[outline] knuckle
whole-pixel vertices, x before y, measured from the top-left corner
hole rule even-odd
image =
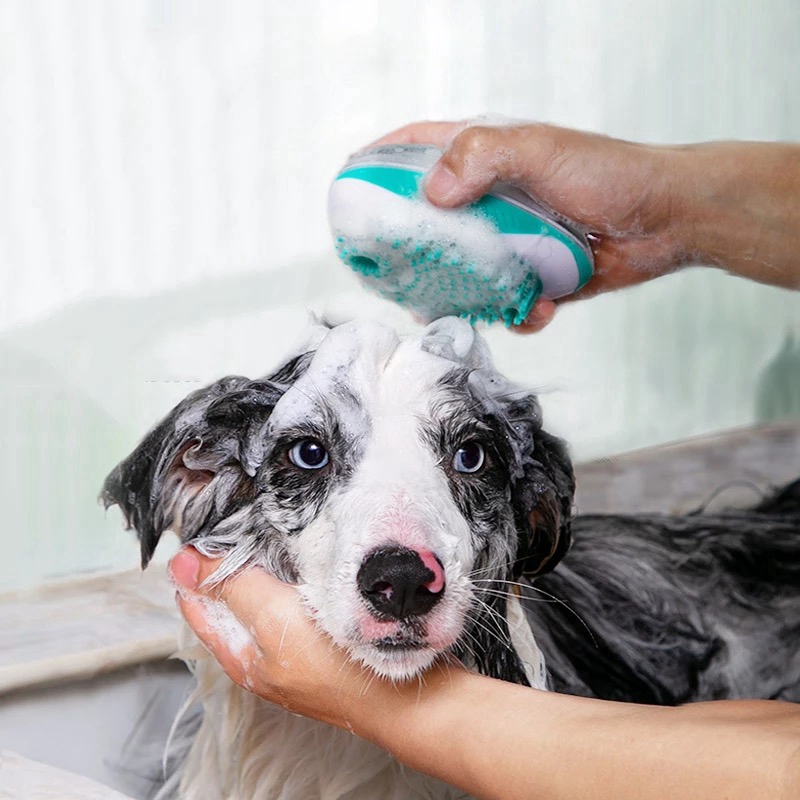
[[[487,126],[473,126],[465,129],[456,136],[442,160],[449,169],[460,178],[464,186],[468,187],[471,193],[482,191],[497,180],[498,155],[502,150],[502,130]]]
[[[455,137],[451,150],[456,152],[462,158],[480,156],[491,154],[497,145],[500,129],[484,126],[471,126],[462,131]]]

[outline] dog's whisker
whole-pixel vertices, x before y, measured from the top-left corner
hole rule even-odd
[[[359,694],[359,697],[364,697],[367,693],[376,679],[378,675],[373,671],[368,671],[366,675],[366,679]]]
[[[281,661],[282,659],[282,654],[284,645],[290,622],[290,619],[287,618],[284,623],[283,629],[281,635],[278,646],[277,653],[278,660]]]
[[[467,577],[473,578],[491,573],[493,579],[500,580],[501,576],[497,574],[498,572],[497,565],[493,564],[474,568],[469,572]],[[519,582],[523,585],[526,585],[525,582]]]
[[[560,600],[556,596],[530,583],[527,583],[499,578],[488,578],[484,579],[478,578],[473,578],[472,581],[475,584],[486,583],[511,587],[520,589],[524,591],[533,591],[544,595],[554,600]]]
[[[476,639],[470,630],[466,629],[462,632],[462,637],[459,641],[460,650],[461,649],[466,652],[467,656],[475,657],[475,651],[472,646]]]
[[[481,647],[482,643],[477,636],[474,629],[484,631],[490,641],[495,641],[497,638],[496,632],[485,629],[478,620],[472,620],[471,625],[466,628],[462,632],[462,636],[470,639],[476,647]],[[473,655],[477,656],[477,652],[473,651]]]
[[[569,612],[582,626],[590,636],[595,646],[599,646],[593,631],[580,614],[567,603],[556,596],[542,589],[531,584],[524,583],[499,579],[473,579],[473,583],[489,582],[494,584],[507,585],[513,588],[519,588],[525,591],[530,590],[543,595],[547,599],[533,598],[523,595],[525,602],[547,602],[559,605]],[[486,592],[492,591],[492,589],[480,589]],[[512,596],[510,590],[506,596]],[[503,591],[495,589],[494,591]]]
[[[518,597],[514,593],[501,590],[483,589],[481,593],[494,597],[505,599],[514,598]],[[545,597],[524,597],[524,603],[538,603],[554,605],[561,605],[563,601],[558,600]]]
[[[491,616],[484,618],[477,616],[470,620],[471,624],[484,631],[490,638],[502,644],[508,644],[508,638],[504,631],[495,623],[495,629],[490,628],[489,621],[495,622]]]
[[[419,708],[422,700],[422,695],[423,689],[427,686],[427,682],[425,678],[425,674],[421,672],[416,675],[417,684],[417,688],[416,707]]]
[[[499,635],[505,636],[504,629],[505,618],[502,615],[498,610],[494,608],[486,601],[483,598],[476,594],[474,598],[481,608],[486,612],[487,620],[491,622],[496,628]]]

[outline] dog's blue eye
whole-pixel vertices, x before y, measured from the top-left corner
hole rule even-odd
[[[468,442],[461,445],[456,452],[453,459],[453,467],[457,472],[466,473],[474,473],[480,470],[484,463],[485,455],[483,447],[477,442]]]
[[[320,469],[327,465],[329,458],[327,451],[323,445],[318,441],[314,439],[305,439],[296,443],[289,451],[289,458],[292,463],[299,468],[309,470],[315,470]]]

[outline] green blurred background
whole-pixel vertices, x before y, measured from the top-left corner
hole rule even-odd
[[[0,6],[0,504],[4,510],[0,588],[14,588],[91,571],[134,567],[138,553],[116,510],[105,514],[95,502],[103,477],[156,420],[191,389],[227,373],[264,374],[302,333],[310,310],[339,316],[376,315],[408,330],[414,326],[401,312],[365,295],[333,255],[324,217],[327,186],[348,153],[392,127],[420,118],[462,118],[486,111],[589,129],[636,140],[669,143],[725,138],[800,141],[800,4],[795,0],[623,1],[431,0],[401,3],[305,1],[302,12],[276,2],[58,2],[9,0]],[[550,428],[571,440],[575,458],[585,459],[757,421],[800,416],[800,294],[746,283],[713,270],[695,269],[645,286],[563,309],[547,331],[525,339],[494,328],[487,333],[500,364],[510,376],[539,388]]]

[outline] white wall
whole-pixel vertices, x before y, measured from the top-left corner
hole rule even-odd
[[[327,184],[348,153],[396,124],[423,117],[460,117],[488,111],[588,128],[634,139],[672,143],[717,138],[800,139],[800,5],[794,0],[627,1],[420,0],[416,2],[236,2],[101,0],[8,0],[0,5],[0,454],[0,488],[6,556],[0,570],[0,586],[25,585],[61,574],[135,564],[135,547],[113,511],[106,520],[94,501],[103,477],[157,418],[194,386],[227,373],[263,374],[302,329],[308,308],[344,315],[378,313],[409,327],[402,313],[365,296],[332,254],[324,213]],[[489,333],[499,361],[515,377],[541,388],[550,425],[571,440],[577,457],[600,455],[754,420],[759,374],[790,332],[800,336],[799,296],[703,271],[565,309],[545,333],[523,340],[498,329]]]

